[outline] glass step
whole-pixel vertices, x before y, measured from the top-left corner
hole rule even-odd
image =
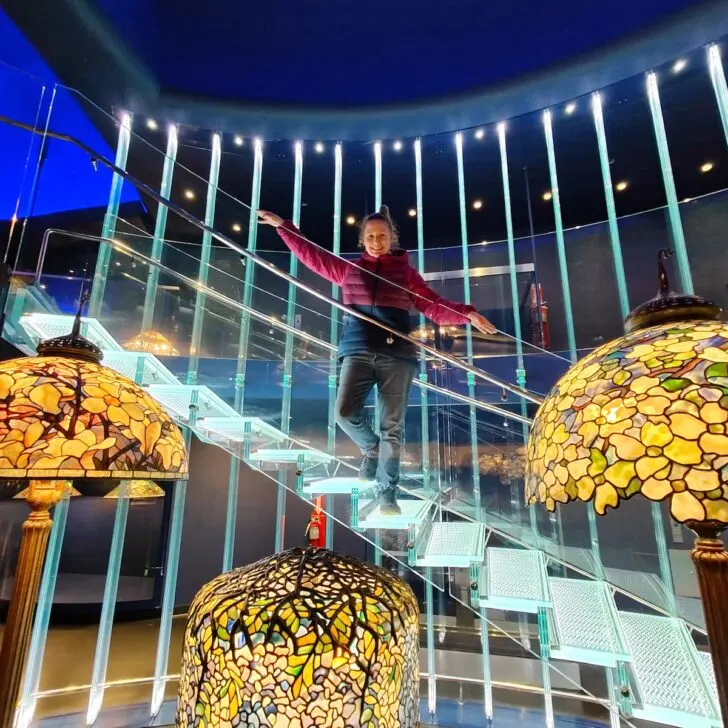
[[[288,438],[282,431],[259,418],[236,415],[235,417],[205,417],[197,421],[195,430],[213,443],[243,443],[249,427],[250,442],[252,447],[257,448],[275,443],[285,442]]]
[[[334,477],[332,478],[323,478],[312,480],[304,484],[303,488],[303,492],[310,495],[339,494],[351,494],[354,490],[363,491],[368,490],[376,485],[376,480],[367,481],[361,480],[356,477]]]
[[[162,384],[179,385],[179,381],[155,355],[148,353],[119,351],[105,349],[103,353],[103,364],[143,386]]]
[[[197,415],[199,419],[214,417],[221,417],[233,419],[240,419],[240,415],[236,411],[209,388],[201,385],[187,385],[178,383],[176,384],[151,385],[147,388],[150,394],[156,399],[169,411],[172,416],[185,422],[189,420],[190,412],[190,407],[193,403],[193,393],[197,398]]]
[[[703,681],[699,654],[684,624],[678,619],[628,612],[618,612],[620,621],[632,659],[637,701],[632,714],[637,718],[682,728],[712,728],[720,723],[717,708]]]
[[[53,338],[71,333],[74,320],[73,316],[59,314],[37,313],[31,313],[21,317],[20,323],[30,336],[37,341]],[[94,318],[81,317],[81,334],[90,341],[104,351],[123,351],[123,349],[102,325]]]
[[[539,608],[550,606],[546,579],[547,575],[543,552],[510,548],[501,548],[491,547],[486,550],[486,564],[480,569],[480,594],[478,606],[483,607],[531,613],[537,613]]]
[[[359,502],[358,530],[375,529],[406,530],[412,525],[418,526],[425,520],[429,513],[432,505],[430,501],[416,500],[406,500],[398,499],[397,503],[401,510],[401,515],[385,515],[381,514],[374,500],[363,500]]]
[[[617,612],[609,586],[603,582],[555,577],[550,577],[548,583],[552,603],[553,635],[552,658],[561,659],[616,668],[618,661],[630,662],[631,658],[622,633]]]
[[[318,450],[310,449],[285,449],[268,448],[264,449],[258,449],[251,453],[249,460],[255,463],[268,463],[277,464],[298,463],[299,461],[307,465],[328,464],[334,460],[333,456]]]
[[[718,704],[719,698],[715,673],[712,656],[711,653],[704,651],[698,651],[699,662],[703,669],[705,679],[710,688],[716,707]]]
[[[473,563],[481,563],[485,555],[485,528],[483,524],[477,523],[462,523],[436,522],[431,525],[424,549],[416,554],[416,565],[420,566],[469,568]]]

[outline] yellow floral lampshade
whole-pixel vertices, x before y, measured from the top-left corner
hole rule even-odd
[[[130,500],[137,500],[163,498],[165,494],[163,489],[151,480],[133,479],[135,480],[128,481],[125,485]],[[103,497],[107,499],[118,499],[121,491],[122,485],[118,485]]]
[[[191,605],[185,634],[176,726],[228,727],[243,726],[301,728],[305,726],[401,728],[417,725],[419,717],[419,620],[417,602],[409,586],[389,571],[324,549],[294,549],[219,576],[200,590]]]
[[[628,319],[628,329],[639,323],[647,325],[602,346],[575,364],[557,383],[537,412],[529,439],[526,496],[529,503],[543,502],[548,509],[573,500],[592,501],[598,515],[638,493],[653,501],[668,500],[671,513],[677,522],[710,521],[728,524],[728,324],[713,319],[721,310],[700,298],[671,295],[672,305],[661,309],[659,299],[638,309]],[[685,312],[692,320],[673,320]]]
[[[43,479],[97,477],[166,479],[183,477],[187,470],[187,457],[181,432],[162,406],[133,381],[92,361],[56,356],[40,356],[0,362],[0,476],[11,478],[22,477]]]
[[[145,352],[162,356],[178,356],[179,352],[165,336],[159,332],[155,331],[150,331],[136,336],[124,343],[123,348],[128,351]]]

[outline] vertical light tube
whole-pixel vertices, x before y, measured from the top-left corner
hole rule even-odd
[[[168,129],[168,135],[167,146],[160,188],[160,195],[166,199],[170,198],[178,148],[178,127],[172,123]],[[151,265],[148,272],[141,331],[143,335],[153,328],[159,274],[159,269]],[[158,205],[150,257],[154,261],[161,261],[162,257],[168,212],[167,205]]]
[[[425,571],[426,633],[427,654],[428,694],[428,713],[433,716],[436,712],[437,697],[436,692],[436,675],[435,652],[434,623],[434,597],[432,568],[428,566]]]
[[[379,211],[382,204],[382,146],[381,142],[376,142],[374,146],[375,168],[375,211]],[[374,534],[374,542],[375,548],[374,559],[376,565],[381,566],[382,562],[381,539],[381,533],[377,529]],[[374,417],[374,431],[378,436],[380,433],[380,416],[378,400],[378,388],[375,386],[374,390],[375,394]]]
[[[198,290],[196,294],[187,378],[187,384],[196,384],[198,379],[199,357],[205,313],[206,295],[202,290]],[[210,228],[214,227],[216,205],[221,157],[221,137],[218,132],[212,135],[212,145],[210,167],[207,190],[206,205],[204,222]],[[203,286],[207,285],[211,252],[212,236],[210,232],[203,231],[198,278],[199,283]]]
[[[546,110],[543,116],[543,120],[549,167],[553,208],[555,221],[557,249],[563,300],[566,322],[567,339],[571,361],[576,362],[576,348],[575,333],[566,254],[558,183],[553,136],[551,112]]]
[[[487,720],[492,721],[494,712],[492,690],[492,680],[490,662],[489,638],[487,614],[487,609],[480,607],[479,612],[481,644],[481,653],[484,682],[484,712]]]
[[[102,241],[99,247],[92,285],[92,289],[88,311],[89,317],[99,318],[101,311],[111,258],[111,244]],[[112,179],[109,201],[103,223],[101,237],[106,239],[114,237],[124,181],[122,177],[114,173]],[[125,171],[131,135],[132,116],[128,113],[123,113],[120,120],[119,133],[115,161],[116,166]]]
[[[230,460],[228,483],[228,508],[226,514],[223,562],[223,571],[229,571],[232,566],[232,562],[234,550],[235,532],[241,459],[233,456]],[[260,194],[263,166],[263,148],[261,139],[256,139],[254,143],[254,164],[250,208],[248,239],[248,250],[255,252],[257,245],[258,219],[257,213],[260,202]],[[237,412],[242,415],[244,406],[245,382],[249,344],[250,328],[250,315],[242,311],[240,321],[240,332],[235,383],[235,397],[234,406]],[[245,268],[243,295],[243,304],[249,307],[252,301],[256,265],[248,263]],[[250,444],[248,437],[244,449]]]
[[[160,625],[155,663],[155,671],[150,712],[151,717],[157,715],[164,701],[173,615],[174,611],[181,541],[186,495],[187,481],[180,480],[174,483],[173,497],[164,574],[163,596],[160,612]],[[192,432],[196,425],[198,414],[198,402],[199,394],[197,390],[191,392],[188,426],[184,428],[185,447],[189,453],[192,437]]]
[[[728,145],[728,90],[719,46],[713,44],[708,47],[708,59],[709,71],[720,115],[726,142]]]
[[[595,92],[592,96],[592,109],[597,139],[608,219],[614,267],[621,313],[622,317],[626,318],[630,311],[630,307],[618,225],[608,149],[603,118],[603,110],[599,92]]]
[[[112,534],[110,552],[95,652],[87,713],[87,725],[94,725],[102,707],[114,615],[117,597],[121,563],[123,554],[125,534],[129,508],[129,496],[128,481],[121,480]]]
[[[32,722],[37,702],[37,696],[40,680],[51,612],[53,601],[70,500],[70,489],[67,489],[63,498],[55,507],[53,513],[53,524],[42,574],[36,613],[33,625],[28,657],[21,692],[19,708],[16,719],[16,728],[29,728]]]
[[[342,143],[337,143],[334,150],[335,163],[333,226],[333,255],[340,255],[343,160]],[[327,441],[328,453],[335,456],[336,431],[335,410],[335,404],[337,392],[337,378],[338,358],[336,354],[332,353],[330,358],[328,384],[328,437]],[[339,310],[332,306],[331,310],[329,342],[333,345],[338,344],[338,323]],[[329,519],[326,525],[326,548],[333,549],[334,520]],[[325,499],[327,513],[333,513],[335,502],[334,496],[328,495]],[[339,287],[332,284],[332,297],[338,300],[339,296]]]
[[[456,150],[458,182],[463,270],[464,302],[470,305],[471,299],[467,221],[467,210],[465,189],[462,136],[459,132],[456,136]],[[472,470],[475,512],[477,520],[485,521],[485,513],[481,514],[480,473],[478,453],[478,428],[476,407],[469,406],[471,445],[471,464]],[[472,327],[469,322],[466,326],[466,348],[468,364],[473,365],[473,352]],[[476,395],[474,375],[468,371],[467,376],[469,398],[474,399]]]
[[[423,276],[425,272],[423,210],[423,178],[421,141],[418,137],[414,142],[416,189],[417,237],[417,247],[418,272]],[[421,429],[421,462],[423,478],[423,489],[427,494],[430,484],[430,450],[428,390],[424,387],[420,387]],[[423,382],[427,382],[427,363],[425,351],[421,349],[420,356],[420,368],[419,379]],[[423,314],[419,314],[419,326],[422,331],[426,325],[426,320]]]
[[[294,344],[294,338],[292,332],[287,332],[285,338],[282,386],[281,431],[287,436],[290,432],[290,417],[292,394],[292,383]],[[275,552],[282,552],[284,545],[284,522],[286,509],[287,485],[287,471],[281,468],[278,472],[277,505],[277,514],[275,530]],[[303,163],[303,147],[302,142],[296,141],[295,149],[294,186],[292,212],[292,222],[296,227],[300,227]],[[293,326],[295,317],[297,288],[293,283],[289,283],[286,322],[289,326]],[[290,256],[289,271],[291,276],[297,277],[298,267],[298,259],[291,252]]]
[[[546,728],[555,728],[550,670],[550,640],[548,622],[548,614],[546,608],[540,607],[538,610],[538,621],[541,670],[544,694],[545,724]]]
[[[514,233],[513,229],[511,200],[505,124],[500,122],[497,128],[498,132],[504,199],[504,208],[506,220],[511,296],[513,314],[517,361],[516,380],[521,389],[526,387],[526,372],[524,363],[522,335],[516,265]],[[524,445],[528,438],[529,430],[527,424],[522,424],[522,434]],[[527,416],[527,405],[525,400],[521,397],[520,406],[522,415]]]
[[[679,207],[661,106],[657,77],[653,71],[647,74],[647,87],[648,97],[663,180],[667,203],[672,240],[675,251],[681,285],[683,293],[691,295],[694,291],[691,272],[680,214]]]
[[[382,145],[379,141],[374,143],[375,171],[375,211],[378,211],[382,204]]]

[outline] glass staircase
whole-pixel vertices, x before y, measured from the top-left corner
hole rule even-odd
[[[150,236],[119,216],[118,202],[108,215],[101,243],[104,286],[96,301],[96,311],[83,319],[82,333],[102,349],[105,363],[148,389],[191,436],[226,450],[235,462],[264,473],[277,490],[276,543],[282,545],[286,494],[309,500],[322,496],[325,513],[340,528],[352,529],[366,542],[372,559],[398,570],[425,599],[427,711],[436,712],[437,688],[434,603],[436,593],[478,621],[485,717],[494,716],[491,643],[500,636],[539,666],[545,725],[554,727],[554,695],[590,700],[603,706],[613,728],[643,720],[688,728],[713,728],[720,725],[712,667],[695,603],[681,611],[679,599],[656,571],[646,573],[617,560],[607,567],[589,514],[575,505],[553,516],[523,507],[518,477],[494,494],[482,491],[477,461],[479,448],[524,443],[536,396],[487,373],[490,366],[522,370],[548,359],[551,380],[567,367],[563,359],[516,340],[519,357],[482,358],[473,366],[428,347],[410,401],[402,490],[402,516],[380,516],[368,494],[372,484],[356,480],[356,452],[335,437],[330,396],[336,385],[335,343],[338,315],[326,295],[304,283],[308,274],[286,275],[292,269],[288,256],[276,256],[278,266],[248,250],[241,268],[238,245],[214,229],[212,218],[204,223],[99,155],[97,160],[115,172],[113,185],[133,185],[169,215],[180,217],[204,236],[197,249],[165,238],[163,230]],[[71,316],[57,305],[62,278],[40,263],[40,273],[8,299],[4,336],[27,352],[36,341],[70,331]],[[20,728],[30,725],[36,700],[55,576],[51,557],[44,576],[21,707]],[[163,707],[166,686],[175,682],[167,668],[174,591],[167,578],[163,603],[150,713],[156,716]],[[86,722],[93,725],[102,710],[114,603],[103,608]],[[169,541],[178,549],[184,510],[184,487],[176,486]],[[580,680],[579,664],[603,670],[604,688],[598,696]],[[142,139],[146,153],[184,180],[192,174]],[[223,202],[251,216],[250,241],[254,241],[256,199],[255,182],[250,207],[216,189]],[[234,511],[228,508],[223,569],[233,567]],[[303,327],[286,315],[266,313],[287,306],[294,291],[295,310],[306,310],[311,325]],[[159,344],[145,343],[143,337],[162,325],[176,337]],[[520,641],[500,625],[514,612],[522,628]],[[93,112],[114,127],[118,122],[96,107]],[[313,394],[298,402],[302,381]],[[235,504],[237,484],[231,481],[229,504]],[[58,234],[51,243],[75,244]],[[557,678],[568,690],[551,688]]]

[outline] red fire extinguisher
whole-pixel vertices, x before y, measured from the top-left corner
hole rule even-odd
[[[310,547],[324,548],[326,543],[326,515],[323,509],[323,496],[318,496],[315,500],[314,505],[314,509],[306,529],[306,533]]]

